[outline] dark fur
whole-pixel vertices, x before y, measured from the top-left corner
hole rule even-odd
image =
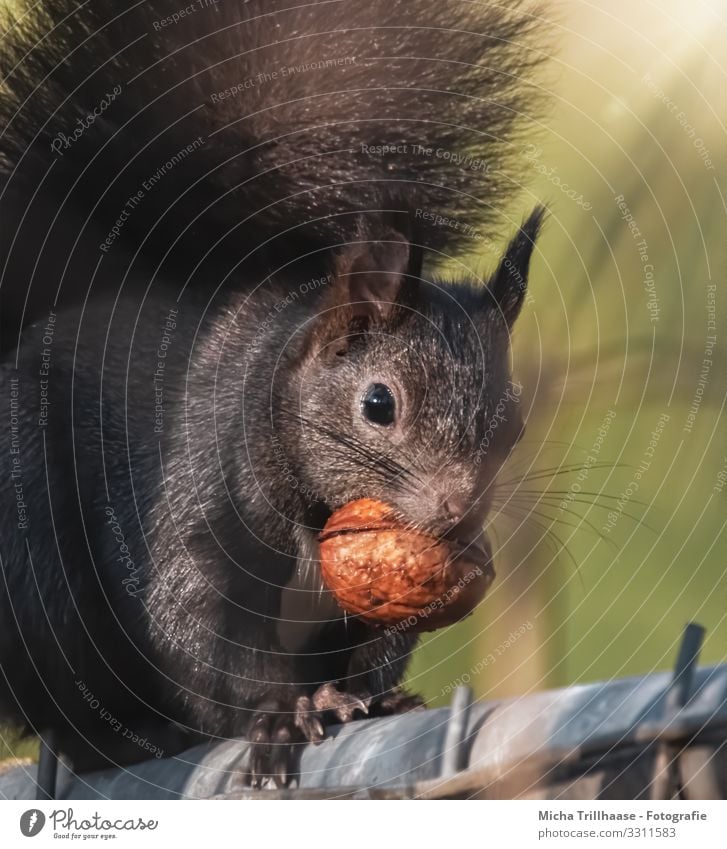
[[[44,315],[57,298],[70,303],[86,293],[105,238],[131,195],[173,156],[200,136],[205,143],[172,168],[135,208],[103,263],[105,287],[133,286],[135,265],[144,266],[141,276],[168,271],[212,292],[229,273],[244,282],[307,255],[311,274],[326,272],[331,253],[322,249],[357,235],[362,221],[376,231],[382,209],[399,210],[397,229],[436,251],[452,252],[462,243],[465,224],[478,228],[493,224],[521,169],[510,152],[532,109],[529,73],[542,54],[531,45],[535,20],[516,2],[487,7],[467,2],[311,0],[224,0],[157,31],[153,24],[185,5],[174,2],[113,3],[108,0],[45,0],[17,10],[17,2],[4,6],[7,31],[0,48],[0,262],[3,347],[16,346],[21,322]],[[350,64],[280,75],[216,103],[211,96],[259,75],[330,59]],[[55,154],[50,147],[59,132],[70,137],[117,84],[121,92],[70,148]],[[460,221],[460,228],[437,226],[414,215],[419,207]],[[362,145],[405,145],[407,152],[376,157],[362,151]],[[435,150],[481,158],[483,166],[454,165]],[[413,152],[415,143],[432,150],[431,156]]]
[[[30,239],[50,233],[31,284],[39,293],[29,313],[48,309],[61,278],[67,287],[51,344],[44,340],[44,320],[28,328],[1,368],[4,398],[17,377],[18,428],[0,459],[0,472],[7,482],[18,457],[28,527],[19,531],[15,487],[2,489],[0,620],[0,716],[33,729],[56,728],[77,766],[91,765],[101,755],[118,760],[140,759],[146,752],[138,743],[123,753],[108,716],[169,752],[182,744],[177,727],[213,736],[251,734],[259,742],[289,743],[298,733],[289,721],[301,696],[332,680],[354,695],[388,698],[402,678],[415,636],[377,631],[319,605],[318,626],[301,643],[281,631],[281,591],[297,570],[315,569],[316,536],[332,509],[355,497],[381,498],[412,524],[471,538],[481,532],[495,476],[521,432],[517,406],[508,395],[508,337],[523,300],[530,256],[543,214],[537,210],[514,240],[488,288],[421,277],[421,242],[439,251],[457,247],[457,233],[446,228],[418,229],[417,207],[480,222],[504,186],[499,171],[472,171],[419,155],[381,160],[360,155],[360,144],[415,140],[433,146],[498,158],[510,139],[523,91],[511,78],[530,62],[512,43],[529,31],[529,19],[491,7],[475,25],[470,4],[323,3],[275,16],[275,5],[220,3],[215,10],[142,40],[104,68],[105,59],[177,5],[148,3],[94,35],[62,68],[58,61],[110,16],[111,3],[90,3],[23,60],[0,107],[9,126],[0,149],[6,173],[2,206],[18,224],[49,162],[48,141],[115,83],[153,65],[53,167],[14,238],[4,234],[6,307],[13,330],[20,323],[19,294],[38,251]],[[173,121],[209,95],[270,65],[293,65],[328,54],[365,56],[351,68],[309,72],[266,88],[261,101],[242,95],[220,109],[202,105],[188,120]],[[148,194],[97,269],[98,245],[135,185],[191,138],[219,133]],[[364,387],[375,380],[394,386],[403,418],[385,433],[361,419],[359,404]],[[9,36],[8,68],[71,4],[51,2]],[[155,433],[154,384],[162,327],[171,307],[178,311],[163,370],[163,432]],[[50,349],[49,423],[39,428],[42,351]],[[288,777],[285,759],[268,748],[256,767]],[[482,439],[502,398],[506,414],[482,456]],[[130,554],[125,562],[109,525],[110,509]],[[453,31],[385,29],[415,22]],[[239,50],[238,37],[251,51],[243,57],[214,65]],[[96,152],[100,154],[70,194],[65,193]],[[193,265],[229,232],[194,274]],[[57,232],[46,218],[60,208]],[[175,241],[174,255],[156,266]],[[164,127],[161,140],[140,151]],[[327,284],[306,291],[323,274]],[[325,29],[336,37],[307,35]],[[76,303],[88,287],[92,299]]]

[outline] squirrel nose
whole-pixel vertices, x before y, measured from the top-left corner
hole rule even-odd
[[[460,494],[453,494],[446,497],[443,506],[443,513],[453,526],[459,524],[466,516],[471,506],[471,500]]]
[[[483,503],[476,500],[466,494],[453,494],[446,497],[441,507],[441,515],[448,526],[445,533],[454,535],[462,539],[473,539],[480,536],[484,529],[486,514]]]

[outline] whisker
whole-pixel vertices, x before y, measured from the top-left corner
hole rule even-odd
[[[424,484],[416,475],[393,459],[386,455],[374,452],[358,439],[354,437],[345,436],[327,427],[309,419],[298,412],[285,407],[280,408],[281,413],[301,423],[315,433],[326,437],[335,443],[343,446],[368,461],[370,469],[379,467],[387,471],[394,476],[412,480],[422,485]]]
[[[532,500],[530,496],[515,491],[501,495],[507,501],[517,500],[523,503],[530,503],[534,504],[545,502],[545,506],[570,512],[574,515],[580,516],[580,514],[563,505],[561,495],[554,495],[550,496],[545,492],[534,493],[538,496]],[[578,503],[604,510],[611,510],[610,505],[601,504],[596,500],[588,500],[575,497],[570,499],[570,503]],[[641,518],[623,509],[621,514],[652,532],[657,533],[656,529]],[[501,503],[499,492],[493,498],[493,503]],[[638,506],[649,507],[646,503],[634,501]],[[614,498],[618,501],[618,497],[602,495],[602,497]]]
[[[539,469],[532,473],[519,477],[510,479],[502,482],[503,486],[510,485],[514,483],[527,482],[546,478],[550,478],[579,471],[584,468],[583,464],[574,464],[574,465],[554,467],[551,469]],[[589,470],[606,468],[611,469],[624,468],[628,468],[629,464],[617,464],[605,463],[597,463],[587,467]]]
[[[538,542],[543,541],[547,541],[552,545],[554,540],[559,547],[555,552],[555,558],[563,551],[571,561],[582,583],[582,577],[580,573],[580,566],[574,556],[550,526],[547,526],[537,518],[533,518],[533,513],[515,505],[513,511],[502,509],[500,512],[501,515],[520,521],[524,515],[526,519],[541,530],[543,534]],[[522,516],[516,515],[518,511]]]
[[[553,490],[549,488],[541,490],[527,490],[520,488],[511,491],[521,494],[538,495],[546,495],[556,497],[567,496],[571,494],[571,490]],[[577,497],[584,495],[596,498],[601,498],[618,501],[621,496],[612,495],[602,492],[595,492],[583,490],[578,490],[577,495],[572,500],[577,500]],[[645,507],[651,506],[647,503],[636,499],[629,499],[629,503],[635,504]],[[592,503],[590,502],[584,501],[584,503]]]
[[[577,524],[560,517],[551,515],[547,513],[532,508],[532,513],[555,523],[559,523],[573,528],[578,529],[584,524],[586,525],[601,539],[616,550],[618,550],[618,546],[613,539],[608,537],[593,523],[590,520],[574,511],[567,508],[562,508],[565,512],[579,520]],[[544,505],[553,509],[550,505]],[[524,507],[520,509],[528,509]]]

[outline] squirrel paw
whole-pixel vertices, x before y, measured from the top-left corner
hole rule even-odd
[[[289,784],[294,772],[296,747],[305,742],[319,743],[325,735],[324,727],[308,696],[298,696],[291,710],[285,699],[269,698],[260,703],[250,722],[247,737],[251,745],[249,770],[244,779],[251,787],[260,789],[271,780],[277,788],[284,788]]]
[[[367,692],[360,695],[339,690],[334,683],[330,682],[320,686],[313,695],[312,700],[314,708],[321,712],[332,712],[341,723],[352,721],[354,712],[359,711],[365,715],[368,714],[371,701],[371,697]]]
[[[353,720],[355,712],[359,711],[365,715],[373,717],[390,716],[424,708],[425,704],[421,697],[398,689],[384,692],[381,696],[375,697],[366,689],[356,687],[351,691],[340,691],[334,683],[330,682],[320,686],[313,695],[312,700],[313,707],[322,714],[331,712],[339,722],[346,723]]]
[[[337,721],[344,723],[351,722],[356,712],[374,716],[390,716],[421,708],[425,705],[420,697],[401,691],[389,691],[376,700],[366,691],[351,693],[339,690],[334,683],[330,682],[320,686],[312,696],[298,694],[293,700],[271,696],[259,702],[250,722],[247,737],[251,744],[249,771],[243,776],[247,784],[258,789],[271,782],[278,788],[285,788],[295,775],[296,756],[301,745],[307,743],[320,743],[325,737],[325,714],[333,715]]]

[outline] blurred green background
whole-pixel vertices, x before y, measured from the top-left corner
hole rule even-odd
[[[727,31],[727,3],[569,2],[554,6],[556,56],[543,82],[555,104],[546,123],[533,128],[532,144],[522,145],[524,193],[506,228],[512,230],[536,199],[549,203],[550,215],[531,273],[529,303],[515,330],[514,370],[524,389],[528,430],[502,479],[529,478],[507,487],[492,528],[499,543],[498,578],[491,595],[468,621],[428,636],[415,659],[409,682],[435,705],[448,703],[452,686],[464,680],[481,699],[514,696],[534,690],[671,668],[684,624],[693,619],[708,628],[701,662],[716,663],[727,660],[727,424],[726,285],[727,185],[726,158],[727,80],[723,63]]]
[[[707,664],[727,661],[727,425],[723,413],[727,392],[725,263],[727,78],[722,63],[727,39],[727,3],[557,2],[553,38],[558,50],[541,82],[554,103],[546,122],[533,127],[532,144],[520,144],[522,185],[512,187],[521,201],[501,230],[511,232],[536,199],[549,203],[550,215],[532,270],[529,302],[515,332],[514,370],[523,387],[528,430],[502,480],[522,480],[502,489],[502,508],[494,518],[498,579],[490,596],[468,621],[428,636],[416,655],[408,683],[433,705],[446,704],[456,683],[469,682],[479,698],[497,698],[552,687],[670,668],[684,623],[694,619],[708,628],[702,659]],[[466,261],[478,268],[497,257],[478,245]],[[602,429],[596,464],[585,466]],[[627,207],[639,234],[636,238],[623,217]],[[0,760],[13,742],[0,734]],[[30,742],[15,749],[20,756],[35,753]],[[696,398],[698,406],[691,429],[687,418]],[[622,511],[608,531],[609,511]],[[717,344],[704,354],[712,334]]]

